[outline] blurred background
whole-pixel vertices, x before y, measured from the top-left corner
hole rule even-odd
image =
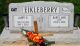
[[[7,26],[8,26],[9,23],[8,22],[8,18],[9,20],[8,15],[8,7],[10,3],[17,3],[24,2],[37,1],[51,1],[64,2],[73,3],[74,5],[74,19],[75,17],[74,22],[74,26],[79,27],[80,27],[80,0],[0,0],[0,33],[1,33],[4,27]],[[7,23],[5,23],[6,21]]]

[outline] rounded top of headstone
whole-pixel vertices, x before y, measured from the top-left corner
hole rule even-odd
[[[47,4],[48,3],[57,4],[61,3],[59,4],[70,5],[75,6],[73,5],[75,4],[66,2],[62,2],[50,1],[30,1],[32,2],[27,2],[15,3],[10,3],[9,6],[14,5],[25,4],[35,4],[33,3],[41,4],[42,3]]]

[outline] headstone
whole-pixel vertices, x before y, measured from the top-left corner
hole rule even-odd
[[[49,41],[64,42],[62,43],[67,42],[80,42],[80,29],[74,30],[75,29],[73,25],[74,23],[74,5],[71,3],[67,3],[53,2],[36,1],[35,2],[31,2],[17,3],[11,3],[9,6],[9,26],[8,28],[4,28],[3,33],[2,31],[1,37],[0,39],[4,40],[2,39],[9,41],[13,41],[18,40],[22,38],[22,35],[17,33],[21,31],[21,29],[29,30],[30,31],[34,31],[34,21],[36,20],[38,22],[38,26],[39,32],[53,32],[53,35],[54,36],[44,36],[45,39]],[[55,32],[62,32],[62,33],[54,33]],[[66,33],[66,32],[70,32],[68,33]],[[65,32],[64,34],[63,32]]]
[[[33,25],[34,26],[33,24],[34,20],[37,20],[39,27],[39,32],[55,32],[64,31],[62,32],[67,31],[73,30],[73,26],[74,22],[73,19],[74,21],[74,7],[72,3],[65,3],[51,2],[38,2],[40,3],[36,2],[29,2],[25,3],[11,3],[9,6],[9,27],[12,28],[18,28],[16,29],[25,28],[27,30],[33,31],[34,29]]]

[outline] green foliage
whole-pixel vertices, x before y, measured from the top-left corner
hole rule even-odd
[[[78,27],[80,27],[80,17],[77,24],[78,24]]]
[[[2,32],[4,25],[4,20],[2,16],[0,16],[0,34]]]

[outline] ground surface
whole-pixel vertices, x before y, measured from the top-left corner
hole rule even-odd
[[[20,44],[18,43],[19,44],[13,43],[15,44],[5,44],[1,45],[0,43],[0,46],[29,46],[29,44],[21,43]],[[80,46],[80,44],[52,44],[54,45],[50,45],[53,46]]]

